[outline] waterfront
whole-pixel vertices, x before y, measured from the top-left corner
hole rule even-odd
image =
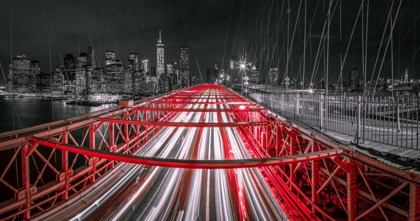
[[[95,107],[87,106],[78,106],[65,104],[65,101],[42,101],[38,98],[22,98],[18,99],[14,99],[14,101],[22,127],[21,127],[15,113],[14,121],[13,118],[13,105],[12,100],[0,100],[0,133],[6,132],[11,130],[25,128],[58,120],[62,120],[102,109],[114,106],[114,104],[107,104]]]

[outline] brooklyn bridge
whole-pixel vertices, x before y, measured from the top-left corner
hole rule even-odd
[[[63,3],[44,1],[24,3],[20,0],[12,0],[2,10],[1,22],[10,23],[10,39],[0,40],[1,44],[10,46],[10,58],[0,57],[4,87],[0,101],[0,154],[0,220],[420,220],[420,124],[419,119],[420,105],[416,56],[420,48],[417,43],[417,2],[398,0],[377,1],[373,0],[343,1],[274,0],[262,1],[245,0],[205,2],[175,1],[74,1]],[[21,22],[42,23],[46,32],[37,41],[46,37],[46,50],[22,56],[23,49],[32,50],[32,40],[20,36]],[[21,14],[34,15],[34,21],[22,20]],[[87,53],[78,51],[81,44],[89,45]],[[78,34],[65,37],[67,31]],[[49,62],[42,62],[43,55]]]

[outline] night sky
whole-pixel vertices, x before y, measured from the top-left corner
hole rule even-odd
[[[165,46],[165,61],[179,61],[180,45],[190,45],[178,5],[176,0],[149,0],[135,1],[95,0],[77,1],[69,0],[51,1],[43,0],[42,3],[49,17],[58,48],[51,36],[52,69],[61,65],[59,54],[63,57],[68,52],[76,56],[92,45],[99,56],[100,66],[104,66],[104,52],[108,49],[117,50],[119,59],[126,63],[129,52],[138,52],[141,59],[148,58],[152,66],[156,66],[156,44],[160,28],[162,32],[162,39]],[[283,1],[271,0],[262,1],[252,0],[235,0],[226,51],[225,42],[232,6],[232,0],[179,0],[189,31],[201,72],[205,81],[206,69],[216,64],[220,67],[225,53],[224,69],[227,69],[230,56],[242,56],[246,54],[247,59],[262,67],[280,67],[280,73],[284,73],[286,52],[281,52],[285,37],[287,22],[277,27],[277,21],[281,11]],[[10,61],[11,52],[10,45],[10,24],[11,2],[13,2],[13,56],[24,54],[31,59],[40,61],[43,72],[49,73],[49,43],[47,23],[40,1],[4,0],[0,9],[0,61],[5,72]],[[420,41],[415,45],[415,40],[419,35],[420,30],[414,22],[416,17],[417,0],[403,1],[394,30],[394,76],[399,78],[407,68],[411,77],[419,78],[417,64],[413,66],[413,54],[420,45]],[[328,1],[324,0],[307,0],[308,34],[310,24],[314,17],[306,54],[307,62],[305,78],[319,79],[323,76],[324,60],[320,62],[318,69],[313,71],[320,38],[328,7]],[[370,0],[370,14],[368,52],[368,72],[373,69],[385,23],[392,1]],[[330,79],[338,79],[340,46],[339,33],[339,6],[331,22],[330,45]],[[342,39],[341,50],[344,54],[361,1],[342,1]],[[302,5],[290,59],[290,75],[299,75],[303,49],[303,7]],[[361,69],[361,21],[359,20],[344,68],[344,80],[347,80],[348,70],[354,67]],[[300,1],[290,1],[290,37],[293,31]],[[379,77],[390,77],[390,49]],[[194,57],[190,48],[190,67],[192,75],[199,76]],[[389,27],[386,33],[382,52],[386,46],[389,34]],[[274,35],[278,29],[278,37],[272,41],[264,41]],[[396,14],[399,1],[395,1],[392,14]],[[287,0],[281,18],[286,18]],[[381,55],[378,62],[377,72],[382,61]],[[240,20],[241,10],[244,14]],[[0,85],[4,82],[1,76]],[[276,62],[282,54],[280,62]],[[397,50],[401,44],[401,51]]]

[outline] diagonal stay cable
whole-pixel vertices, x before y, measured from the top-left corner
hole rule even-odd
[[[225,42],[224,49],[223,53],[221,66],[221,70],[223,70],[224,61],[226,50],[229,34],[231,23],[231,22],[233,15],[234,8],[235,2],[235,0],[233,0],[232,5],[230,16],[228,24],[228,26]]]
[[[42,0],[39,0],[39,2],[41,6],[43,12],[48,25],[50,28],[51,35],[53,39],[55,45],[57,49],[60,60],[63,67],[63,70],[65,74],[66,78],[69,83],[70,87],[71,85],[72,87],[71,82],[68,77],[66,69],[64,64],[63,59],[61,55],[61,52],[58,46],[53,30],[51,26],[50,21],[47,14],[45,10],[45,8],[42,2]],[[76,104],[76,108],[78,111],[80,115],[81,113],[80,107],[77,105],[77,101]],[[77,89],[76,91],[76,95],[78,98]]]
[[[194,49],[190,35],[185,19],[183,12],[178,0],[176,1],[179,9],[179,11],[183,20],[184,24],[187,34],[188,39],[190,44],[193,55],[195,59],[195,60],[198,70],[201,80],[201,82],[204,82],[198,63]]]

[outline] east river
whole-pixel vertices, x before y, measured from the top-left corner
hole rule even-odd
[[[85,106],[68,105],[63,101],[42,101],[38,98],[18,98],[13,101],[16,107],[18,114],[13,114],[13,107],[11,99],[0,100],[0,133],[10,131],[16,129],[25,128],[41,124],[73,117],[113,106],[109,104],[95,107]],[[19,124],[18,116],[20,120]]]

